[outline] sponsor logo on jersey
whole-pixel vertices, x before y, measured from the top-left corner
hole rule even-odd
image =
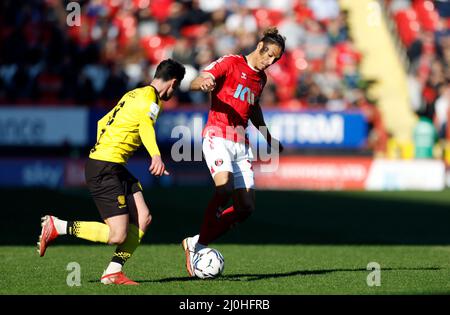
[[[244,86],[241,84],[239,84],[233,96],[234,98],[239,99],[242,101],[246,101],[250,104],[253,105],[255,102],[255,95],[249,88]]]

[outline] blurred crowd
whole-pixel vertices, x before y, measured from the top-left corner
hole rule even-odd
[[[53,0],[3,0],[0,4],[0,103],[85,104],[108,107],[127,90],[144,85],[149,82],[155,67],[161,59],[172,57],[186,65],[187,73],[180,92],[167,106],[194,106],[208,102],[205,94],[188,92],[189,82],[205,67],[220,56],[228,54],[246,54],[253,50],[264,28],[275,25],[287,39],[287,50],[282,59],[268,70],[268,83],[261,100],[263,106],[296,109],[313,108],[337,111],[362,106],[369,102],[365,97],[366,82],[361,79],[358,69],[362,56],[355,48],[349,34],[346,11],[341,11],[337,0],[101,0],[90,0],[80,1],[81,15],[78,26],[69,24],[78,22],[71,13],[74,9],[68,9],[69,1]]]
[[[399,32],[400,38],[404,45],[410,63],[409,72],[409,85],[412,109],[420,116],[429,118],[434,124],[439,137],[450,139],[450,133],[447,134],[447,122],[450,112],[450,1],[410,0],[387,0],[388,6],[395,21]]]

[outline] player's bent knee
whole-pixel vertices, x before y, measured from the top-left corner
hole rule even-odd
[[[118,245],[123,244],[125,241],[127,237],[127,231],[119,232],[115,232],[111,230],[109,238],[109,244]]]
[[[237,214],[238,216],[237,221],[240,222],[244,221],[251,216],[251,215],[254,211],[255,208],[253,204],[243,204],[245,205],[241,205],[238,209],[237,207]]]

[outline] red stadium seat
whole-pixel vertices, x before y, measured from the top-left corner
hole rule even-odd
[[[170,7],[175,0],[132,0],[132,4],[135,9],[142,10],[148,10],[152,17],[161,22],[165,21],[170,13]]]
[[[308,68],[308,62],[306,58],[304,50],[300,48],[297,48],[290,51],[290,57],[291,65],[290,69],[291,69],[295,70],[298,74],[298,72],[303,71]]]
[[[399,35],[402,41],[407,47],[414,42],[417,38],[420,31],[420,26],[416,12],[412,9],[408,9],[404,10],[401,10],[396,13],[394,17],[396,22]]]
[[[150,2],[150,6],[151,14],[154,18],[160,22],[162,22],[166,20],[170,14],[170,8],[174,0],[151,0]]]
[[[134,37],[137,31],[137,23],[136,19],[132,14],[128,13],[124,13],[122,14],[118,14],[115,18],[113,22],[115,24],[119,31],[119,39],[118,37],[119,44],[124,46],[128,44],[130,41],[130,39]]]
[[[294,9],[296,18],[296,20],[298,23],[303,25],[307,19],[312,19],[314,16],[312,9],[307,6],[305,5],[307,4],[302,4],[298,2],[297,1],[294,5]]]
[[[110,18],[115,16],[119,11],[122,5],[122,2],[119,0],[106,0],[104,4],[108,9],[107,11]]]
[[[272,80],[276,83],[277,88],[276,92],[278,97],[280,101],[285,101],[289,100],[293,98],[295,94],[295,90],[299,71],[295,64],[295,60],[290,52],[286,52],[279,61],[268,69],[268,74]]]
[[[92,42],[91,33],[94,23],[93,24],[94,21],[85,15],[82,14],[80,17],[80,27],[69,27],[67,30],[67,35],[74,40],[81,46],[85,46],[91,43]]]
[[[430,31],[436,31],[438,25],[439,19],[439,15],[435,7],[433,2],[429,0],[415,0],[413,4],[413,8],[417,14],[418,20],[424,29]]]
[[[147,36],[142,38],[140,42],[141,45],[145,51],[147,57],[151,63],[158,63],[165,58],[169,57],[169,53],[171,48],[175,43],[176,39],[168,36],[161,36],[155,35],[157,36]]]
[[[276,26],[283,20],[284,16],[283,12],[281,11],[276,10],[272,10],[265,8],[260,8],[253,11],[253,14],[255,17],[259,28],[265,28],[271,26]]]
[[[208,32],[209,31],[208,27],[204,24],[193,24],[195,25],[190,25],[182,27],[180,32],[182,36],[190,38],[199,38],[205,36]]]

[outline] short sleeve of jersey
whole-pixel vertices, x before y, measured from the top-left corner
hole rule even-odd
[[[215,79],[217,79],[225,75],[226,75],[227,72],[231,67],[236,57],[234,56],[224,56],[213,62],[201,71],[206,72],[211,74],[213,75]]]

